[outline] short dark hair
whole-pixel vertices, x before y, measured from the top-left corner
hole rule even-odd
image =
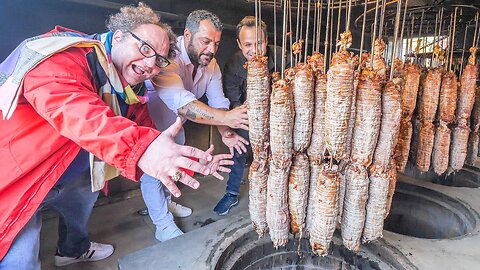
[[[215,28],[219,31],[223,31],[223,26],[218,17],[218,16],[209,11],[205,10],[195,10],[189,14],[186,20],[186,24],[185,28],[190,30],[191,34],[193,35],[198,32],[199,26],[201,21],[206,20],[210,21]]]
[[[237,27],[236,36],[238,40],[239,38],[239,34],[241,30],[242,27],[254,27],[256,26],[256,22],[259,22],[259,25],[262,29],[262,31],[266,39],[268,37],[267,34],[267,27],[266,23],[263,20],[257,21],[254,16],[246,16],[238,23],[236,29]]]

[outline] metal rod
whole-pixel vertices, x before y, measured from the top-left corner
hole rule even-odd
[[[349,32],[350,26],[351,14],[352,0],[349,0],[348,3],[348,9],[346,26],[346,32]]]
[[[260,28],[259,32],[260,36],[264,34],[262,34],[263,32],[262,21],[261,4],[261,0],[259,0],[259,22]],[[263,49],[263,44],[261,44],[260,49],[260,53],[263,57],[264,54]],[[261,37],[261,41],[263,42],[263,40]]]
[[[317,24],[317,6],[315,0],[314,1],[314,25],[312,33],[312,54],[314,50],[315,51],[316,44]]]
[[[362,27],[361,42],[360,46],[360,50],[359,55],[360,53],[359,60],[358,71],[360,72],[362,60],[363,48],[364,44],[364,40],[366,21],[366,13],[368,2],[368,0],[365,0],[364,5],[364,9]]]
[[[333,42],[333,29],[330,31],[330,41],[329,41],[331,45],[330,48],[329,55],[329,59],[333,58],[332,57],[332,55],[333,47],[337,45],[334,43]],[[333,28],[334,22],[334,8],[332,5],[332,9],[331,14],[332,14],[331,18],[331,22],[332,28]]]
[[[454,14],[452,36],[451,34],[452,39],[451,46],[450,51],[451,49],[450,56],[449,70],[451,70],[451,65],[453,64],[453,60],[454,44],[455,37],[456,25],[457,9],[459,8],[455,7]]]
[[[397,11],[395,20],[394,33],[394,38],[392,52],[390,76],[390,80],[394,79],[393,78],[394,66],[394,57],[395,53],[399,27],[400,21],[401,4],[402,0],[398,0],[397,5]],[[407,1],[409,0],[405,0]]]
[[[464,61],[464,57],[466,44],[466,39],[469,26],[469,23],[467,23],[465,30],[463,44],[462,54],[461,59],[461,64],[460,73],[459,75],[463,74]]]
[[[300,32],[299,28],[300,14],[300,0],[298,0],[297,3],[297,10],[296,27],[296,42],[298,42],[299,38],[299,30]]]
[[[379,39],[381,39],[383,38],[382,33],[383,35],[383,28],[385,15],[386,1],[387,0],[382,0],[381,13],[380,25],[379,34]],[[366,13],[366,10],[363,12]]]
[[[373,66],[374,54],[374,44],[376,36],[377,26],[377,22],[379,6],[379,0],[376,0],[375,13],[374,19],[373,30],[371,33],[371,39],[372,37],[371,46],[371,56],[370,54],[371,63]]]
[[[287,18],[286,14],[287,10],[287,1],[284,1],[284,7],[283,22],[283,26],[282,45],[282,64],[281,77],[283,80],[284,76],[285,64],[286,44],[286,22]]]
[[[289,43],[290,47],[290,65],[293,66],[293,45],[292,47],[293,40],[293,36],[292,19],[292,13],[291,0],[285,0],[289,2],[287,2],[289,17],[289,23],[290,41]]]
[[[403,51],[403,39],[405,23],[407,10],[408,4],[408,0],[405,1],[405,6],[403,16],[402,27],[400,37],[400,48],[399,52],[402,53]],[[403,60],[404,62],[404,59]]]
[[[316,51],[319,52],[320,48],[321,32],[322,28],[322,24],[323,6],[323,0],[320,1],[319,12],[319,21],[317,25],[318,29],[316,30],[318,31],[317,38],[317,44]]]
[[[337,29],[335,43],[339,40],[340,30],[341,16],[342,0],[340,0],[338,10],[337,27]],[[336,45],[336,51],[338,51],[338,47]]]
[[[324,52],[324,74],[326,74],[327,62],[328,57],[327,57],[329,41],[329,31],[330,13],[330,8],[331,0],[327,0],[327,10],[326,29],[325,35]]]
[[[273,9],[274,17],[274,60],[274,71],[277,72],[277,34],[277,25],[276,4],[276,0],[274,0],[274,11]]]
[[[478,33],[477,34],[478,24],[479,18],[479,14],[477,11],[475,19],[475,28],[474,37],[472,45],[473,48],[477,42],[476,41]]]
[[[307,5],[308,3],[307,12],[306,30],[305,43],[304,59],[304,63],[306,64],[308,48],[309,29],[310,17],[310,8],[311,0],[308,0]]]
[[[258,55],[258,1],[260,0],[255,0],[255,54]]]

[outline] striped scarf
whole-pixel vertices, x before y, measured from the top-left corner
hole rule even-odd
[[[103,78],[98,78],[96,82],[103,82],[98,90],[98,94],[112,109],[117,115],[121,115],[120,109],[118,103],[117,96],[123,99],[127,105],[138,103],[145,103],[149,100],[143,84],[139,86],[138,96],[129,84],[119,75],[112,62],[110,57],[111,43],[113,33],[109,32],[102,34],[88,35],[59,26],[58,25],[55,29],[45,34],[24,40],[0,65],[0,111],[2,111],[3,119],[10,119],[17,106],[19,97],[22,93],[22,86],[25,75],[39,64],[54,54],[72,47],[89,47],[93,48],[96,55],[97,61],[93,68],[101,69],[101,72],[96,72],[96,74],[102,74]]]

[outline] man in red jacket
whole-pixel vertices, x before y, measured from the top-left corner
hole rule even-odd
[[[195,148],[175,144],[173,138],[182,127],[179,120],[162,134],[154,129],[148,114],[144,81],[153,77],[169,64],[169,59],[175,55],[175,37],[169,27],[159,22],[158,16],[148,7],[140,3],[138,7],[124,7],[119,14],[111,16],[107,25],[110,32],[100,35],[90,36],[71,30],[59,27],[46,34],[24,41],[0,66],[0,157],[0,170],[2,174],[0,182],[0,269],[40,269],[39,252],[39,236],[41,225],[41,209],[48,207],[58,212],[60,217],[58,246],[55,265],[65,265],[81,261],[93,261],[109,257],[113,252],[113,246],[90,242],[87,230],[87,221],[99,192],[90,192],[90,182],[98,172],[94,170],[91,164],[96,164],[92,155],[117,168],[125,177],[138,181],[143,173],[153,176],[161,181],[177,198],[181,193],[174,182],[179,181],[193,188],[198,188],[199,183],[182,170],[186,169],[208,175],[216,172],[221,165],[228,165],[223,156],[215,156]],[[200,158],[200,163],[188,158]]]

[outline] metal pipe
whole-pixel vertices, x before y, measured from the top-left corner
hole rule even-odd
[[[286,21],[287,15],[286,17],[287,7],[287,1],[284,1],[284,7],[283,22],[283,26],[282,44],[282,64],[281,77],[283,80],[284,76],[285,64],[286,44]]]
[[[340,30],[341,14],[342,4],[342,0],[340,0],[338,10],[337,27],[336,38],[335,43],[339,40]],[[338,51],[338,47],[336,45],[336,51]]]
[[[308,0],[307,5],[308,3],[307,12],[306,30],[305,43],[304,59],[304,63],[306,64],[308,48],[309,29],[310,15],[310,8],[311,0]]]
[[[400,21],[401,4],[402,0],[398,0],[397,7],[397,12],[395,21],[394,32],[394,38],[392,52],[390,76],[390,80],[394,79],[393,78],[394,64],[394,57],[395,53],[399,27]],[[407,1],[409,0],[405,0]]]
[[[455,37],[456,25],[457,8],[458,9],[456,6],[454,13],[454,19],[452,34],[451,51],[450,57],[450,61],[449,70],[451,70],[451,65],[453,64],[453,60],[454,44]]]
[[[324,51],[324,74],[326,74],[327,62],[327,58],[328,48],[329,42],[328,44],[329,38],[328,39],[329,34],[329,30],[330,14],[330,5],[332,0],[327,0],[327,11],[326,30],[325,36]]]
[[[360,53],[359,60],[358,71],[360,72],[362,60],[363,48],[364,44],[364,40],[366,21],[366,13],[368,1],[369,0],[365,0],[364,7],[364,13],[362,27],[361,41],[360,50],[359,55]]]
[[[402,26],[400,37],[401,44],[400,49],[400,53],[404,52],[403,51],[403,39],[404,29],[406,17],[407,10],[408,4],[408,0],[405,1],[405,6],[404,10]]]

